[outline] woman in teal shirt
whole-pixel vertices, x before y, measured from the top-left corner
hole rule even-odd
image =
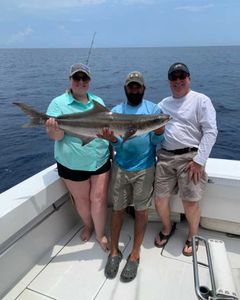
[[[110,163],[109,143],[105,140],[97,138],[84,146],[81,140],[66,133],[60,129],[57,122],[54,118],[60,115],[83,112],[93,108],[93,100],[98,102],[104,106],[102,99],[88,92],[91,74],[88,66],[81,64],[75,64],[71,66],[69,75],[70,81],[70,89],[63,94],[53,99],[48,107],[47,114],[53,117],[46,122],[46,126],[49,137],[55,141],[54,154],[57,163],[58,173],[64,182],[74,199],[75,205],[78,213],[82,219],[84,226],[80,236],[83,241],[88,241],[90,238],[94,229],[96,233],[96,239],[104,250],[108,250],[108,242],[105,231],[107,208],[107,190],[109,177]]]

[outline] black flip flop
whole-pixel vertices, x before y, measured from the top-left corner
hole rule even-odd
[[[193,247],[193,241],[186,240],[185,244],[183,248],[182,253],[184,256],[192,256],[192,250],[191,252],[187,252],[183,250],[187,247],[188,248]],[[197,239],[196,244],[196,252],[198,249],[199,241]]]
[[[157,248],[163,248],[167,243],[169,239],[172,235],[174,232],[176,228],[176,223],[173,223],[170,233],[167,235],[163,234],[160,230],[159,235],[160,241],[165,240],[165,242],[161,245],[159,245],[156,241],[155,239],[154,244]]]

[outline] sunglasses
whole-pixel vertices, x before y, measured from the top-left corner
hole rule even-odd
[[[176,81],[178,79],[183,80],[187,78],[188,77],[190,76],[186,73],[174,74],[175,73],[169,75],[169,80],[172,81]]]
[[[76,73],[72,76],[72,78],[74,81],[78,81],[83,80],[81,81],[86,82],[90,81],[90,79],[86,74],[82,74]]]

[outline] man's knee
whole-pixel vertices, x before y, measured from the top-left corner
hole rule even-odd
[[[200,210],[200,208],[199,201],[189,201],[183,200],[183,202],[182,200],[183,206],[185,210],[185,211]]]
[[[155,196],[154,200],[155,204],[155,205],[159,206],[168,204],[169,202],[169,197],[165,197]]]

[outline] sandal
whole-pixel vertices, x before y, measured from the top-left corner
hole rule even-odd
[[[190,252],[186,251],[185,248],[190,249],[188,248],[193,247],[193,241],[186,240],[185,244],[182,251],[182,254],[186,256],[192,256],[192,251]],[[198,249],[199,241],[197,240],[195,244],[196,244],[196,252]]]
[[[133,280],[136,277],[139,264],[140,259],[133,261],[128,259],[130,258],[128,257],[127,261],[122,271],[120,278],[122,282],[129,282]]]
[[[161,230],[159,233],[160,242],[165,240],[166,241],[162,244],[160,246],[156,240],[155,238],[154,245],[159,248],[163,248],[167,243],[169,239],[172,235],[174,232],[176,228],[176,223],[173,223],[170,233],[167,235],[163,234]]]
[[[104,272],[106,277],[106,278],[111,279],[115,278],[119,268],[119,265],[122,259],[122,254],[120,250],[118,250],[118,254],[117,256],[113,256],[110,254],[109,254],[107,262],[105,268]]]

